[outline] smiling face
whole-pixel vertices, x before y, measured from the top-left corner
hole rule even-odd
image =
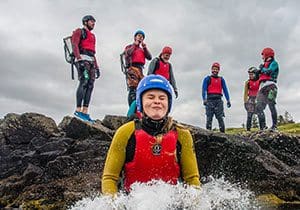
[[[256,75],[252,72],[250,72],[248,73],[249,77],[250,80],[254,80],[255,76]]]
[[[212,74],[216,76],[218,75],[219,71],[220,71],[218,67],[213,66],[211,70]]]
[[[163,62],[167,62],[170,58],[171,54],[167,53],[163,53],[161,56],[161,58],[165,61]]]
[[[139,43],[143,42],[144,38],[145,37],[141,34],[137,34],[134,38],[136,42],[137,40]]]
[[[95,25],[95,21],[93,20],[88,20],[86,25],[87,27],[90,31],[94,29]]]
[[[142,96],[142,103],[143,109],[146,115],[152,119],[155,120],[159,120],[166,116],[168,109],[168,95],[163,91],[155,89],[151,90],[149,90],[145,92]]]

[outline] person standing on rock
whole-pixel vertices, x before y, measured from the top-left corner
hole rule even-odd
[[[259,81],[257,76],[258,70],[256,67],[250,67],[248,70],[249,79],[245,82],[244,91],[244,106],[247,112],[247,119],[246,126],[246,130],[249,131],[251,130],[252,122],[253,115],[255,114],[256,104],[256,97],[258,92],[259,86]]]
[[[124,51],[126,64],[126,79],[128,90],[128,102],[129,108],[136,98],[136,89],[141,79],[144,77],[143,70],[146,60],[151,60],[152,56],[150,52],[147,47],[146,43],[144,41],[145,37],[145,33],[141,30],[137,30],[134,34],[134,41],[133,43],[126,46]]]
[[[163,76],[169,81],[172,86],[173,87],[176,98],[178,97],[178,92],[174,75],[172,66],[169,60],[172,53],[172,48],[168,46],[165,46],[162,50],[159,56],[151,61],[149,65],[148,71],[148,75],[153,74],[157,74]]]
[[[94,86],[95,79],[98,79],[100,76],[100,72],[95,55],[96,51],[96,39],[95,35],[91,32],[94,28],[96,21],[94,17],[90,15],[85,15],[82,19],[83,28],[78,28],[73,32],[71,41],[75,58],[75,63],[77,70],[79,83],[76,94],[76,98],[77,106],[74,115],[82,120],[90,122],[95,122],[89,117],[88,110],[91,97]]]
[[[277,85],[276,85],[279,72],[279,67],[278,63],[274,60],[275,53],[272,48],[264,48],[261,53],[264,63],[260,65],[259,69],[261,74],[260,73],[259,80],[260,84],[259,91],[257,97],[257,101],[256,110],[258,117],[259,121],[259,125],[261,130],[266,129],[266,123],[264,110],[268,104],[270,110],[272,119],[272,123],[271,130],[277,130],[277,113],[276,106],[277,89]]]
[[[230,108],[231,106],[228,89],[227,88],[225,80],[223,77],[218,76],[220,69],[220,63],[216,62],[212,64],[211,71],[211,75],[208,76],[204,78],[202,86],[202,93],[203,105],[205,106],[206,110],[206,129],[211,130],[212,128],[212,122],[214,114],[217,120],[218,120],[220,132],[225,132],[225,126],[223,117],[224,118],[225,117],[222,97],[224,92],[225,97],[227,101],[227,107]]]
[[[200,187],[199,175],[193,140],[189,130],[174,121],[169,116],[172,106],[173,96],[172,98],[173,90],[169,82],[163,77],[159,75],[148,75],[141,80],[137,88],[137,96],[136,100],[137,106],[137,110],[142,113],[141,119],[136,119],[125,124],[118,129],[114,136],[107,155],[102,178],[102,194],[116,194],[118,190],[117,184],[123,169],[124,175],[124,187],[125,191],[129,192],[133,183],[137,182],[142,183],[146,183],[152,180],[161,180],[171,184],[177,184],[180,178],[187,184],[198,187]]]

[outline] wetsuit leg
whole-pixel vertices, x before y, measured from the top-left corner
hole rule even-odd
[[[272,128],[277,128],[277,112],[276,108],[275,103],[269,103],[268,106],[269,104],[269,108],[271,113],[272,121]]]
[[[267,103],[269,107],[271,113],[272,121],[272,128],[277,128],[277,116],[276,103],[277,92],[277,88],[275,84],[272,85],[271,84],[268,92],[268,101]]]
[[[85,94],[88,81],[84,78],[83,74],[84,70],[84,67],[77,65],[76,66],[78,74],[78,76],[79,83],[76,93],[76,101],[77,107],[82,107],[83,103],[83,101]]]
[[[90,79],[89,79],[86,85],[86,89],[83,101],[83,105],[84,107],[88,107],[90,102],[91,97],[94,86],[94,80]]]
[[[260,130],[261,130],[265,129],[266,125],[266,121],[265,117],[264,110],[266,106],[266,103],[262,102],[263,101],[259,102],[259,100],[257,103],[256,110],[259,121]]]
[[[131,87],[129,88],[128,97],[128,102],[129,108],[131,106],[132,102],[136,100],[136,88],[135,87]]]
[[[208,100],[207,103],[206,107],[205,105],[206,111],[206,129],[211,130],[212,128],[212,121],[214,113],[213,108],[214,110],[214,105],[212,101]]]
[[[220,99],[216,100],[216,101],[214,109],[215,107],[215,114],[218,121],[220,132],[223,132],[224,134],[225,130],[224,116],[224,110],[223,101]]]
[[[250,131],[251,130],[252,122],[252,118],[254,113],[252,112],[247,112],[247,118],[246,127],[247,131]]]
[[[258,118],[259,122],[260,130],[262,130],[266,128],[266,122],[264,110],[266,107],[268,98],[267,100],[267,98],[265,88],[263,88],[258,92],[257,97],[256,111]]]

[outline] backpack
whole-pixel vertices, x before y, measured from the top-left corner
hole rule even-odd
[[[71,64],[71,77],[73,81],[74,79],[74,72],[75,58],[73,50],[72,41],[72,36],[68,36],[64,38],[63,37],[64,49],[65,59],[67,63]],[[83,27],[81,30],[81,36],[80,40],[82,40],[86,39],[87,35],[86,31]]]
[[[126,58],[125,51],[123,51],[120,55],[120,60],[122,74],[123,72],[126,76],[126,70],[128,67]]]

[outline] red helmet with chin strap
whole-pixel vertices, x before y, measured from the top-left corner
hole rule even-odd
[[[172,52],[172,48],[168,46],[165,46],[162,50],[161,54],[170,54],[171,56]]]
[[[275,53],[273,49],[268,47],[269,48],[264,48],[262,51],[261,55],[262,55],[264,59],[271,57],[274,57]]]
[[[213,63],[211,68],[216,67],[220,70],[220,64],[217,62],[215,62]]]

